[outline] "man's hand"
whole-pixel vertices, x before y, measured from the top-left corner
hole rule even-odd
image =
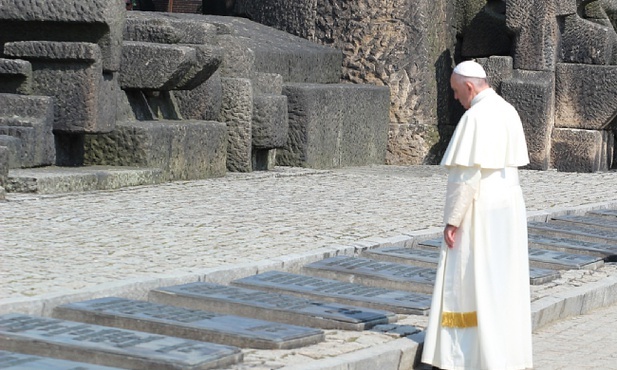
[[[454,246],[455,235],[458,228],[458,227],[451,225],[447,225],[444,229],[444,237],[446,244],[449,248],[453,248]]]

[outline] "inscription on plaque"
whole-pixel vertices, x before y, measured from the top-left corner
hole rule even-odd
[[[530,269],[530,285],[540,285],[554,280],[560,277],[560,273],[555,270],[532,267]]]
[[[56,316],[64,319],[96,323],[102,320],[109,325],[137,330],[242,347],[247,347],[267,349],[281,349],[294,348],[316,343],[322,341],[324,336],[322,331],[315,329],[241,317],[159,304],[113,297],[73,303],[58,307],[54,311]]]
[[[150,292],[150,300],[161,303],[225,313],[299,325],[320,327],[326,329],[364,330],[379,324],[387,323],[396,320],[396,315],[391,312],[348,305],[344,305],[280,294],[203,282],[175,286],[156,289]]]
[[[0,350],[0,369],[7,370],[38,370],[36,369],[45,370],[120,370],[120,368],[115,368],[84,363],[37,356],[5,351]]]
[[[603,264],[603,260],[597,257],[568,253],[554,251],[542,249],[530,249],[529,252],[530,259],[533,259],[538,265],[543,264],[545,268],[568,269],[574,269],[587,268],[594,269]]]
[[[305,266],[308,272],[327,278],[351,280],[357,283],[389,289],[409,291],[415,291],[428,294],[432,293],[433,285],[435,280],[436,270],[432,268],[427,268],[389,262],[376,261],[372,259],[342,256],[325,259]],[[341,274],[347,274],[346,277]]]
[[[566,215],[558,216],[552,217],[552,220],[567,223],[579,224],[588,227],[595,227],[605,229],[611,231],[617,230],[617,218],[593,217],[588,216]],[[613,233],[617,236],[617,232]]]
[[[546,235],[573,238],[579,240],[589,241],[594,242],[615,243],[617,242],[617,232],[615,231],[603,230],[580,226],[572,224],[568,225],[539,222],[529,222],[528,225],[530,232],[539,233]]]
[[[617,255],[617,245],[589,242],[565,238],[541,235],[533,234],[529,234],[529,241],[531,244],[540,245],[544,247],[559,250],[564,250],[596,256],[603,257],[608,257]]]
[[[170,369],[180,367],[195,369],[207,369],[222,365],[229,365],[242,360],[242,353],[238,348],[135,331],[20,314],[7,314],[0,316],[0,347],[10,351],[26,351],[35,355],[43,355],[51,353],[60,358],[73,361],[94,362],[100,365],[139,369]]]
[[[373,308],[382,309],[404,314],[427,314],[431,303],[430,295],[374,287],[328,279],[276,271],[272,271],[251,276],[234,281],[233,283],[244,287],[261,289],[269,291],[282,291],[297,295],[308,296],[346,304],[351,304]]]
[[[433,249],[425,249],[393,247],[388,247],[384,248],[379,248],[366,251],[365,253],[367,257],[386,261],[408,263],[423,267],[430,267],[434,268],[438,265],[440,253],[439,250]]]

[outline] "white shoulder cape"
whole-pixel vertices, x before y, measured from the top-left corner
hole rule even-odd
[[[529,163],[526,141],[520,118],[514,107],[507,102],[492,89],[486,89],[474,98],[470,107],[460,120],[440,165],[450,166],[479,167],[489,169],[494,169],[523,166]]]

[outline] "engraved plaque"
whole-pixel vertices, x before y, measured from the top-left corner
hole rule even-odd
[[[552,223],[560,222],[565,224],[570,223],[584,227],[598,228],[607,230],[612,231],[615,236],[617,236],[617,218],[594,217],[590,216],[565,215],[559,216],[552,217]]]
[[[542,246],[544,248],[549,248],[555,250],[565,251],[602,257],[604,258],[617,255],[617,245],[589,242],[567,238],[547,236],[544,235],[530,234],[529,239],[530,244]]]
[[[199,282],[156,289],[150,292],[149,299],[160,303],[232,314],[267,320],[306,326],[319,327],[326,329],[364,330],[379,324],[388,323],[396,320],[396,315],[391,312],[345,305],[317,300],[306,299],[293,296],[203,282]]]
[[[567,225],[539,222],[529,222],[528,227],[530,233],[561,237],[565,237],[578,240],[613,244],[617,242],[617,231],[602,230],[572,224]]]
[[[407,263],[422,267],[429,267],[433,268],[437,267],[439,261],[440,251],[434,248],[428,249],[407,248],[401,247],[386,247],[384,248],[378,248],[369,250],[363,253],[368,257],[385,261]]]
[[[235,346],[268,349],[282,349],[295,348],[320,342],[325,338],[321,330],[242,317],[215,313],[147,302],[113,297],[109,297],[87,301],[74,303],[58,307],[54,311],[55,316],[63,319],[94,323],[102,323],[106,325],[191,339]]]
[[[613,209],[611,210],[596,210],[588,212],[588,214],[596,216],[599,216],[613,218],[617,218],[617,210]]]
[[[361,258],[342,256],[337,256],[312,263],[304,267],[306,271],[312,274],[327,278],[351,281],[361,284],[395,290],[412,291],[431,294],[435,279],[436,269],[389,262],[378,261],[366,258]]]
[[[24,354],[13,352],[9,352],[0,350],[0,369],[5,370],[120,370],[120,368],[115,368],[78,362],[57,359],[45,357]]]
[[[546,269],[531,267],[530,270],[530,285],[541,285],[556,279],[560,277],[560,273],[555,270]]]
[[[34,316],[19,314],[0,315],[0,347],[7,350],[43,356],[52,356],[68,360],[95,363],[101,365],[135,369],[210,369],[233,364],[242,360],[242,353],[238,348],[135,331]]]
[[[342,303],[391,311],[403,314],[418,314],[423,315],[427,314],[431,303],[430,295],[395,290],[391,290],[328,279],[295,274],[277,271],[276,270],[240,279],[232,282],[236,285],[276,292],[282,291],[287,293]]]
[[[441,248],[443,242],[443,238],[438,238],[434,239],[431,239],[425,240],[418,242],[418,246],[424,247],[435,248]]]
[[[597,257],[561,252],[543,249],[532,249],[529,250],[530,260],[534,261],[536,267],[548,268],[549,269],[578,269],[585,268],[594,269],[602,265],[604,262],[601,258]]]

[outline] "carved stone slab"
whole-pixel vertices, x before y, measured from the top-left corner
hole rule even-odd
[[[10,351],[17,351],[42,356],[52,356],[68,360],[89,362],[101,365],[135,369],[212,369],[233,364],[242,360],[242,353],[238,348],[135,331],[20,314],[7,314],[0,316],[0,348]]]
[[[605,229],[613,232],[617,238],[617,218],[612,219],[604,217],[583,216],[571,215],[565,215],[553,217],[551,223],[571,223],[580,226],[585,227]]]
[[[382,248],[379,248],[368,250],[362,253],[367,257],[390,262],[400,262],[403,260],[417,266],[426,267],[436,267],[438,263],[440,252],[436,248],[426,249],[395,247],[386,247]]]
[[[602,230],[591,228],[592,227],[577,226],[573,224],[565,225],[561,225],[552,223],[536,222],[529,222],[528,227],[529,233],[545,235],[550,236],[565,237],[573,239],[592,242],[606,243],[617,244],[617,231]]]
[[[594,210],[596,211],[592,211],[588,212],[588,214],[596,216],[611,217],[617,218],[617,210]]]
[[[122,328],[228,345],[264,349],[285,349],[301,347],[323,341],[324,335],[321,330],[297,326],[252,319],[244,317],[220,314],[204,311],[113,297],[109,297],[87,301],[72,303],[54,308],[54,316],[62,319],[107,325]]]
[[[582,254],[604,258],[617,255],[617,245],[589,242],[588,242],[567,238],[533,234],[529,234],[529,241],[530,245],[538,246],[544,249],[548,249]]]
[[[412,314],[427,315],[430,308],[431,299],[429,295],[373,287],[334,280],[276,271],[271,271],[233,281],[233,285],[275,292],[283,292],[301,296],[372,308],[386,310],[401,314]]]
[[[550,269],[595,269],[603,265],[604,263],[603,259],[598,257],[556,251],[543,249],[537,249],[533,248],[529,250],[530,261],[531,259],[535,266]]]
[[[172,305],[250,317],[259,319],[305,326],[318,327],[325,329],[364,330],[379,324],[389,323],[396,320],[396,316],[391,312],[364,308],[295,297],[290,295],[286,295],[203,282],[166,287],[152,290],[149,295],[149,300]]]
[[[389,262],[383,262],[365,258],[360,258],[344,256],[337,256],[312,263],[304,267],[308,273],[326,278],[350,281],[361,284],[389,289],[426,293],[426,294],[432,294],[436,271],[434,268],[427,268]]]
[[[62,360],[45,357],[24,354],[12,352],[2,351],[0,349],[0,369],[5,370],[119,370],[119,368],[115,368],[71,361]]]
[[[439,253],[437,249],[441,247],[441,239],[437,238],[420,242],[425,249],[407,248],[380,248],[372,250],[371,252],[378,252],[383,256],[390,254],[392,261],[396,259],[403,263],[420,264],[430,266],[431,261],[433,267],[436,268],[439,257]],[[559,277],[559,273],[555,273],[554,271],[546,270],[546,268],[564,268],[563,263],[571,257],[565,254],[549,253],[539,253],[535,254],[529,253],[530,263],[534,265],[530,269],[530,284],[535,285],[539,285]],[[594,268],[598,266],[592,264],[587,268]],[[581,268],[575,265],[570,268]]]

